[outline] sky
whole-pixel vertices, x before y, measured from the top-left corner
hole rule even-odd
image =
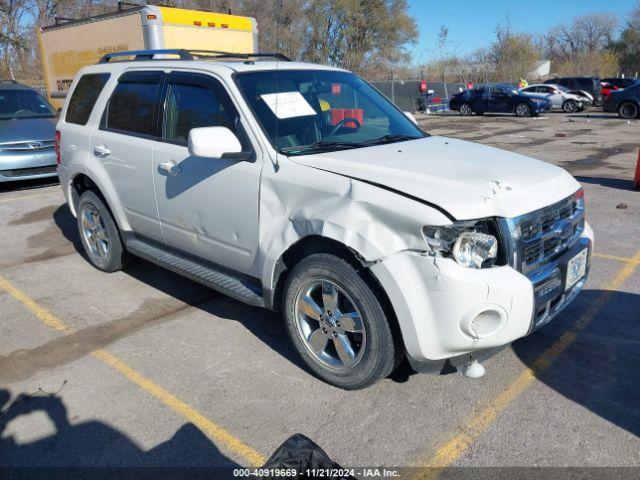
[[[636,4],[636,0],[489,0],[455,0],[450,3],[442,0],[408,0],[411,15],[415,17],[419,26],[420,36],[417,44],[409,47],[413,54],[413,63],[421,63],[436,56],[437,34],[442,24],[449,28],[449,49],[455,54],[464,54],[489,44],[495,38],[495,28],[498,23],[505,23],[507,16],[515,32],[541,33],[558,24],[571,21],[575,17],[583,14],[605,12],[617,14],[621,23]]]

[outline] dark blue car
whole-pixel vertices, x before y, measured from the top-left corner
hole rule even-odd
[[[519,117],[537,116],[551,109],[551,102],[543,96],[524,93],[509,85],[493,85],[491,86],[480,86],[473,89],[464,91],[451,97],[450,102],[450,109],[459,111],[461,115],[470,115],[474,113],[481,115],[485,113],[512,113]]]
[[[626,119],[640,119],[640,83],[639,83],[621,90],[613,91],[610,92],[605,101],[603,107],[604,112],[617,112],[620,117]]]

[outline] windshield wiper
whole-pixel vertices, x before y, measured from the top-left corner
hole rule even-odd
[[[311,144],[296,146],[284,147],[280,149],[281,152],[286,153],[300,153],[310,151],[328,151],[332,149],[353,148],[361,147],[366,145],[361,143],[344,141],[319,141]]]
[[[422,138],[424,137],[410,135],[400,134],[389,134],[381,137],[363,142],[363,144],[368,145],[378,145],[403,141],[413,140]]]

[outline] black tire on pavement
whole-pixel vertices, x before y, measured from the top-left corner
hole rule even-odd
[[[574,113],[578,111],[578,106],[574,99],[570,99],[565,101],[562,108],[565,113]]]
[[[516,116],[519,117],[524,117],[531,116],[531,110],[529,106],[525,103],[518,103],[515,107],[514,111]]]
[[[621,118],[626,119],[633,119],[640,118],[640,109],[636,103],[630,101],[626,101],[621,104],[618,109],[618,113]]]
[[[465,102],[460,105],[459,110],[460,115],[465,116],[469,116],[473,114],[473,109],[471,105],[467,102]]]
[[[77,222],[79,234],[85,251],[92,264],[97,268],[106,272],[113,272],[118,271],[127,266],[131,259],[122,242],[119,231],[110,211],[100,197],[92,191],[85,191],[79,198],[77,209]]]
[[[346,389],[358,389],[366,387],[391,374],[404,353],[399,336],[393,329],[386,315],[382,300],[366,279],[346,260],[328,253],[316,253],[302,259],[293,269],[287,279],[284,292],[283,307],[284,320],[291,342],[306,365],[316,376],[330,384]],[[349,346],[347,350],[352,355],[349,362],[342,361],[345,350],[339,347],[343,336],[348,336]],[[349,318],[357,318],[357,325],[363,333],[355,335],[356,328],[346,326]],[[345,332],[341,334],[333,329],[342,327]],[[333,292],[339,292],[333,300]],[[346,315],[353,310],[354,316]]]

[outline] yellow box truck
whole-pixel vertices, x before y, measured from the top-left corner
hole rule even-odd
[[[64,21],[41,29],[39,38],[46,85],[50,100],[56,107],[60,107],[77,71],[84,66],[95,63],[105,54],[125,50],[170,49],[215,50],[236,53],[257,53],[258,31],[257,24],[254,18],[234,15],[149,5],[143,5],[79,20]]]

